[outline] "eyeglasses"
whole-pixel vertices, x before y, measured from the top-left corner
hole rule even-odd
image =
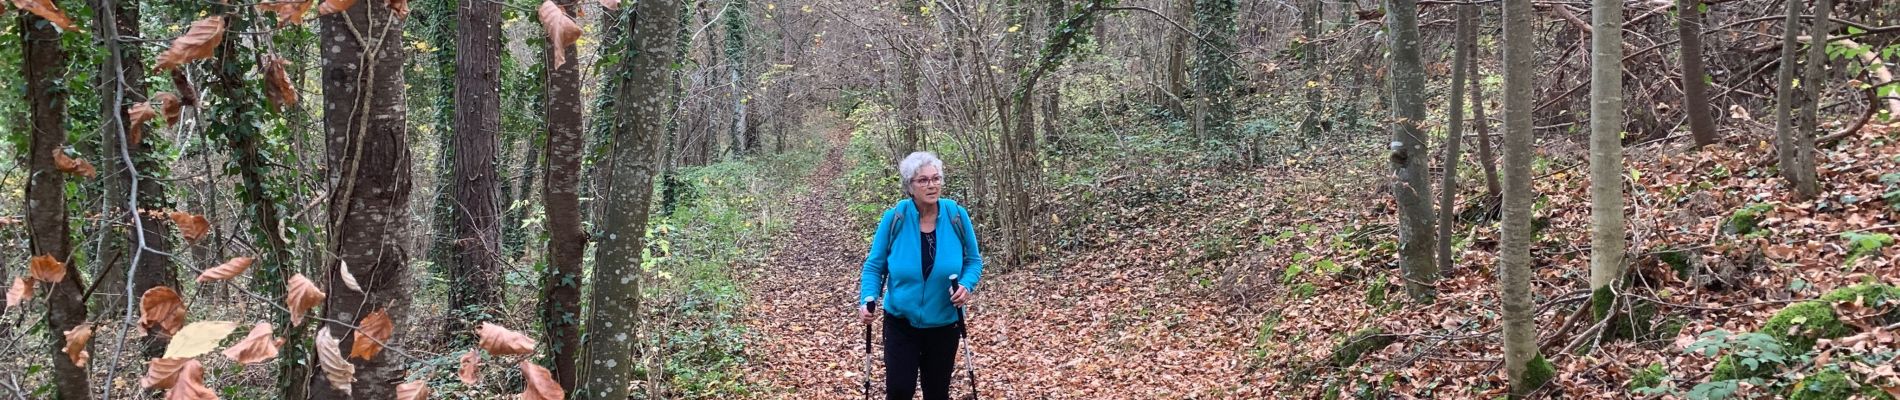
[[[926,185],[942,183],[944,178],[940,175],[936,176],[918,177],[911,179],[912,184],[917,185]]]

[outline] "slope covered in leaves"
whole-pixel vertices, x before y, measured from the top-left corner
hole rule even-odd
[[[1090,152],[1058,153],[1061,183],[1051,195],[1050,233],[1031,264],[993,269],[972,312],[972,342],[982,392],[997,398],[1301,398],[1336,395],[1346,398],[1485,398],[1502,394],[1495,271],[1498,233],[1474,168],[1466,168],[1454,244],[1457,265],[1439,282],[1440,299],[1431,305],[1408,302],[1396,275],[1390,198],[1384,191],[1385,171],[1370,142],[1276,159],[1250,169],[1203,166],[1162,156],[1168,146],[1134,135]],[[1541,345],[1557,371],[1542,394],[1569,398],[1682,395],[1707,382],[1720,356],[1687,351],[1710,331],[1753,332],[1784,306],[1863,282],[1899,283],[1892,238],[1897,208],[1885,196],[1900,186],[1900,154],[1891,126],[1877,125],[1821,153],[1825,197],[1797,202],[1759,157],[1768,153],[1760,143],[1730,144],[1693,152],[1663,144],[1631,146],[1629,159],[1632,286],[1623,292],[1654,307],[1654,317],[1635,321],[1635,339],[1599,339],[1611,327],[1576,311],[1587,304],[1588,183],[1577,155],[1546,154],[1534,169],[1538,193],[1535,289]],[[775,388],[764,397],[855,396],[861,388],[862,330],[847,309],[869,226],[839,224],[839,203],[824,183],[837,179],[828,163],[812,181],[815,192],[799,199],[801,222],[795,252],[783,247],[754,286],[753,337],[751,379]],[[1890,333],[1865,319],[1879,309],[1857,313],[1856,329],[1874,340],[1823,342],[1821,364],[1799,354],[1783,376],[1734,387],[1741,392],[1775,397],[1825,364],[1875,389],[1899,386],[1891,367],[1877,368],[1897,352]],[[959,370],[952,390],[967,393],[967,377]],[[873,370],[875,392],[884,372]]]

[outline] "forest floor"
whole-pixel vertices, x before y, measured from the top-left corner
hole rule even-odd
[[[1246,365],[1244,351],[1251,339],[1252,326],[1225,315],[1205,300],[1150,302],[1177,290],[1162,280],[1170,274],[1138,268],[1101,268],[1106,274],[1088,279],[1057,279],[1032,269],[1014,269],[986,275],[976,303],[969,309],[970,335],[980,393],[990,398],[1152,398],[1221,397],[1247,390],[1238,371]],[[832,148],[809,180],[810,192],[795,197],[796,221],[750,285],[749,323],[755,336],[748,351],[754,358],[745,371],[752,382],[768,389],[759,395],[771,398],[856,398],[863,394],[864,332],[851,306],[868,240],[847,215],[840,171],[847,170],[844,148],[849,131],[832,135]],[[871,391],[880,399],[884,374],[880,339],[876,339]],[[952,394],[963,399],[971,389],[964,363],[971,361],[960,357]]]
[[[1408,300],[1396,275],[1392,209],[1377,143],[1352,143],[1291,156],[1248,169],[1150,161],[1178,156],[1125,146],[1155,146],[1136,134],[1098,142],[1115,161],[1089,160],[1092,170],[1051,171],[1061,178],[1050,198],[1047,248],[1026,265],[990,265],[971,313],[971,337],[980,389],[986,397],[1014,399],[1129,398],[1491,398],[1502,394],[1495,271],[1498,233],[1494,219],[1466,209],[1483,203],[1481,175],[1466,169],[1454,242],[1455,265],[1438,284],[1438,301],[1424,306]],[[1900,224],[1900,150],[1894,125],[1875,125],[1818,154],[1825,194],[1816,200],[1799,201],[1761,160],[1768,146],[1750,141],[1689,152],[1672,144],[1631,146],[1628,155],[1631,287],[1626,291],[1656,309],[1634,338],[1593,339],[1606,324],[1569,316],[1588,303],[1588,181],[1580,160],[1549,154],[1532,167],[1538,194],[1535,296],[1541,345],[1557,371],[1541,395],[1565,398],[1643,398],[1637,387],[1681,399],[1709,384],[1718,357],[1688,350],[1717,332],[1754,331],[1784,306],[1862,282],[1896,284],[1900,255],[1891,236]],[[869,233],[848,209],[849,131],[831,137],[831,149],[794,202],[796,221],[746,283],[751,295],[744,316],[750,331],[744,377],[762,398],[855,398],[862,395],[863,331],[851,306]],[[1900,353],[1892,341],[1857,350],[1836,343],[1815,349],[1835,354],[1825,369],[1846,371],[1881,388],[1900,384],[1892,369],[1868,369]],[[1798,356],[1781,375],[1736,388],[1740,394],[1783,396],[1797,382],[1823,369],[1811,354]],[[952,390],[962,399],[970,386],[960,358]],[[881,393],[882,365],[873,367],[871,392]],[[1753,222],[1745,231],[1727,228],[1739,219]]]

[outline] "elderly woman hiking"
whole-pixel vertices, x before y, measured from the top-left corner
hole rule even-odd
[[[868,326],[876,318],[871,309],[882,298],[887,399],[911,399],[920,379],[924,400],[949,399],[949,387],[954,367],[962,318],[959,308],[970,301],[984,265],[967,211],[955,202],[941,197],[944,183],[943,162],[930,152],[911,153],[899,165],[902,190],[908,196],[883,214],[862,269],[858,311],[861,321]]]

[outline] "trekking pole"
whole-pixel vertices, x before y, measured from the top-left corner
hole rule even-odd
[[[864,345],[865,357],[862,382],[863,386],[863,395],[865,400],[870,400],[872,396],[871,388],[872,384],[873,352],[873,339],[872,326],[870,322],[864,322]],[[865,297],[866,304],[865,309],[868,312],[876,312],[877,308],[875,297]]]
[[[973,352],[970,347],[970,341],[967,337],[968,318],[964,307],[956,307],[959,319],[957,323],[958,327],[958,333],[961,343],[960,347],[963,354],[964,363],[971,389],[971,399],[980,399],[975,371],[975,361],[973,356]],[[961,284],[956,282],[958,275],[952,275],[948,277],[956,288],[962,288]]]

